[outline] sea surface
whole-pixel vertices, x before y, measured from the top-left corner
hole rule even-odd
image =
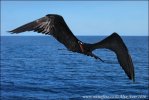
[[[96,54],[104,60],[112,62],[111,64],[102,62],[91,57],[86,56],[81,54],[71,52],[66,49],[63,45],[56,41],[53,37],[45,36],[1,36],[1,95],[0,99],[3,100],[90,100],[116,98],[124,98],[122,99],[134,98],[139,100],[140,98],[147,99],[148,97],[149,71],[148,52],[148,37],[134,36],[122,37],[127,46],[132,57],[135,69],[135,82],[130,81],[117,61],[116,55],[112,51],[105,49],[99,49],[94,51],[95,55]],[[94,36],[78,36],[79,39],[85,42],[92,43],[99,41],[106,37]]]

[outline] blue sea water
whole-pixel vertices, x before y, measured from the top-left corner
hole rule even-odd
[[[148,99],[148,77],[149,79],[148,72],[149,68],[148,59],[148,37],[122,37],[127,46],[132,57],[135,69],[136,79],[134,83],[130,80],[129,80],[120,66],[117,62],[116,55],[112,52],[108,50],[104,49],[95,50],[94,53],[96,54],[104,60],[114,62],[110,64],[104,63],[100,61],[90,57],[77,53],[73,53],[69,51],[61,44],[51,37],[47,36],[1,36],[1,100],[58,100],[93,100],[98,99],[102,96],[120,96],[126,99],[126,96],[138,96],[134,98],[139,100],[139,96],[145,96],[140,98]],[[80,36],[79,39],[85,42],[93,43],[99,41],[105,37],[84,36]]]

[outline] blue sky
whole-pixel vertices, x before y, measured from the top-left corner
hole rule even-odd
[[[121,35],[132,36],[147,36],[148,34],[148,2],[146,1],[2,1],[1,4],[1,35],[12,35],[6,32],[13,29],[19,26],[42,17],[46,15],[47,14],[59,14],[63,16],[65,20],[69,27],[75,35],[96,35],[100,36],[105,35],[109,35],[113,32],[117,32]],[[33,35],[41,35],[33,32],[25,32],[16,36]]]

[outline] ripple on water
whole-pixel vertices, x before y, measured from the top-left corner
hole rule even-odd
[[[2,37],[1,52],[1,91],[2,95],[1,99],[4,100],[10,99],[14,100],[16,99],[20,100],[25,99],[23,100],[30,99],[36,100],[47,99],[62,99],[83,100],[82,96],[107,95],[148,95],[148,52],[148,48],[146,42],[146,36],[144,39],[136,37],[124,38],[127,44],[134,63],[135,69],[136,79],[135,83],[129,80],[124,72],[120,66],[117,62],[116,55],[108,50],[97,50],[93,53],[95,53],[104,60],[105,60],[111,63],[103,63],[90,57],[76,53],[69,52],[64,46],[54,41],[50,38],[44,37]],[[87,41],[89,37],[84,37]],[[89,41],[94,41],[95,37]],[[134,46],[133,42],[134,43],[139,44]]]

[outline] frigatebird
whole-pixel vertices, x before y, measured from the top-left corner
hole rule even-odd
[[[131,57],[125,44],[120,36],[115,32],[109,36],[99,42],[95,43],[85,43],[78,39],[74,35],[69,28],[61,15],[53,14],[49,14],[45,16],[36,20],[21,26],[13,30],[9,31],[10,32],[13,34],[14,33],[19,33],[27,31],[32,31],[40,33],[47,35],[51,35],[57,40],[61,43],[69,50],[73,52],[81,53],[82,54],[93,57],[102,61],[103,62],[104,62],[103,60],[94,54],[93,53],[92,51],[96,50],[94,49],[99,49],[103,48],[108,49],[116,53],[117,58],[120,65],[130,80],[135,80],[135,76],[133,63]]]

